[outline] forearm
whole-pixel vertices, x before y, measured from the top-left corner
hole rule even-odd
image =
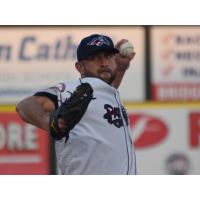
[[[114,88],[118,89],[120,85],[125,74],[125,71],[118,71],[117,70],[116,77],[113,82],[112,85]]]
[[[135,52],[130,53],[132,54],[126,55],[122,55],[119,53],[115,55],[115,59],[117,67],[116,77],[112,84],[112,86],[116,88],[117,89],[118,89],[121,83],[127,69],[129,68],[131,60],[135,57]],[[120,40],[116,45],[116,49],[117,48],[119,49],[122,44],[126,42],[129,42],[127,41],[129,40],[124,39]]]
[[[49,129],[48,127],[49,119],[49,113],[45,112],[40,104],[35,99],[30,97],[30,98],[24,100],[17,105],[16,109],[21,118],[28,123],[30,123],[46,131],[50,130]]]

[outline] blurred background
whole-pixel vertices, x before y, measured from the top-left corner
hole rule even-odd
[[[47,88],[63,81],[77,79],[79,75],[74,66],[76,59],[76,48],[82,38],[95,33],[109,35],[115,43],[123,38],[127,39],[133,44],[136,55],[129,68],[119,89],[123,100],[129,114],[131,127],[134,139],[134,145],[136,150],[138,174],[147,174],[151,175],[162,174],[200,174],[200,48],[200,26],[0,26],[0,33],[0,174],[57,174],[55,155],[51,140],[45,132],[31,125],[24,123],[15,112],[15,105],[24,98],[33,94],[40,89]]]

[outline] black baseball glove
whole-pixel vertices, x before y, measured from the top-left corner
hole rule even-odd
[[[50,117],[49,124],[49,128],[51,136],[55,139],[58,140],[64,137],[66,137],[67,140],[68,138],[68,134],[71,129],[80,121],[86,111],[89,104],[93,97],[93,90],[89,83],[83,83],[77,87],[75,91],[71,94],[71,97],[65,100],[65,101],[57,110],[53,111]],[[58,124],[58,119],[60,119],[61,118],[64,120],[67,127],[64,131],[59,129]]]

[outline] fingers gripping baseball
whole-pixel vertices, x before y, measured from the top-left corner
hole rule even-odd
[[[132,45],[128,40],[124,39],[120,40],[116,45],[116,48],[120,51],[118,52],[120,53],[116,54],[116,62],[118,67],[118,71],[119,70],[123,71],[129,68],[131,60],[134,58],[136,53],[135,54],[134,49]]]

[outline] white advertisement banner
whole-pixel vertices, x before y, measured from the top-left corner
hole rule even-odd
[[[143,27],[131,26],[77,26],[55,27],[27,27],[4,27],[0,28],[0,104],[14,104],[26,96],[34,94],[37,90],[49,87],[63,81],[75,79],[79,77],[79,73],[75,69],[74,65],[76,61],[76,50],[80,40],[84,37],[95,33],[108,35],[113,39],[114,43],[124,38],[129,40],[134,46],[136,55],[131,64],[130,68],[125,75],[124,80],[120,87],[121,94],[123,99],[129,101],[139,101],[144,100],[145,93],[144,90],[144,31]]]
[[[134,140],[134,145],[136,150],[137,164],[137,168],[138,174],[162,175],[167,174],[200,174],[200,103],[170,104],[150,104],[132,105],[127,105],[130,119],[130,122]]]
[[[152,86],[153,98],[156,100],[200,100],[200,26],[180,26],[174,27],[164,26],[156,27],[156,26],[151,29],[151,46],[152,64],[151,62],[152,70]]]

